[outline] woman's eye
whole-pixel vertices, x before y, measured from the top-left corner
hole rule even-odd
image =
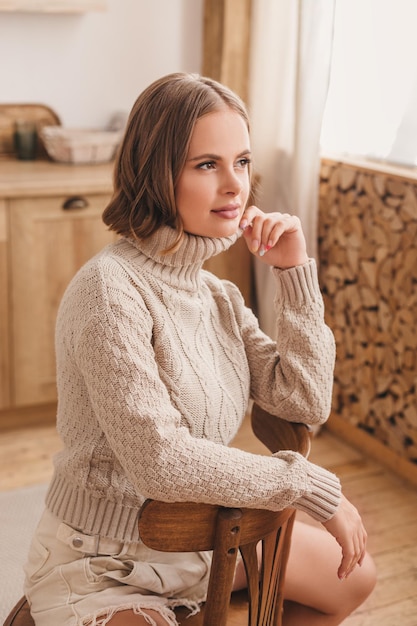
[[[197,168],[199,169],[208,170],[213,169],[215,166],[215,162],[213,161],[208,161],[210,162],[205,162],[198,164]]]
[[[238,166],[243,168],[248,166],[250,164],[251,160],[248,158],[243,158],[238,160]]]

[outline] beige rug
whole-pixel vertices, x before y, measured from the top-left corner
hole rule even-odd
[[[13,606],[23,594],[23,568],[32,534],[43,510],[43,504],[47,486],[42,484],[34,486],[0,493],[0,557],[1,561],[0,574],[0,624],[2,624]]]

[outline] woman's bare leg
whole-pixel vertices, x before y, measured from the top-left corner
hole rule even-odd
[[[333,537],[323,528],[297,522],[294,526],[290,555],[287,567],[284,592],[285,604],[283,624],[287,626],[298,626],[306,624],[310,626],[337,626],[363,602],[373,590],[376,580],[375,567],[371,557],[367,554],[361,567],[357,567],[349,577],[341,582],[337,575],[337,570],[341,560],[341,549]],[[241,562],[236,571],[234,591],[246,587],[246,576]]]
[[[283,622],[285,626],[298,626],[303,623],[312,626],[335,626],[339,624],[359,606],[364,602],[374,588],[376,581],[376,570],[371,557],[367,554],[361,566],[357,566],[348,579],[340,580],[337,575],[337,570],[341,560],[341,549],[333,537],[323,529],[296,521],[294,527],[290,555],[287,567],[284,594],[286,599]]]

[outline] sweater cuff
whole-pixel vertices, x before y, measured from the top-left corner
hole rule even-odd
[[[303,511],[319,522],[325,522],[332,518],[336,511],[340,503],[341,497],[341,487],[339,479],[329,471],[309,462],[308,474],[307,479],[309,487],[306,493],[295,501],[293,505],[296,509]]]
[[[314,259],[310,259],[306,264],[283,270],[278,268],[272,268],[272,272],[277,282],[277,289],[276,300],[278,304],[288,300],[292,303],[299,306],[321,298],[321,294],[319,284],[316,263]]]

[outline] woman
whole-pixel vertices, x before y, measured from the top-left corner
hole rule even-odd
[[[57,458],[43,516],[32,543],[26,571],[26,594],[37,626],[129,626],[177,624],[171,608],[181,603],[193,608],[205,598],[210,560],[210,554],[158,554],[142,545],[137,530],[138,510],[145,499],[203,502],[278,510],[289,504],[319,520],[329,533],[297,523],[287,574],[285,624],[338,625],[371,591],[375,578],[372,561],[366,553],[366,533],[356,509],[343,497],[337,477],[288,450],[270,458],[227,447],[243,420],[250,397],[270,412],[290,420],[322,424],[330,411],[335,342],[323,319],[323,308],[314,261],[308,258],[300,221],[292,215],[264,212],[247,204],[250,192],[250,145],[247,114],[239,98],[211,79],[176,73],[156,81],[140,95],[132,110],[115,166],[114,196],[104,213],[104,222],[122,237],[86,264],[73,279],[62,300],[57,322],[58,427],[64,446]],[[276,283],[277,342],[264,335],[235,286],[201,269],[206,259],[229,248],[242,233],[251,252],[272,268]],[[236,571],[235,588],[245,584],[240,565]]]

